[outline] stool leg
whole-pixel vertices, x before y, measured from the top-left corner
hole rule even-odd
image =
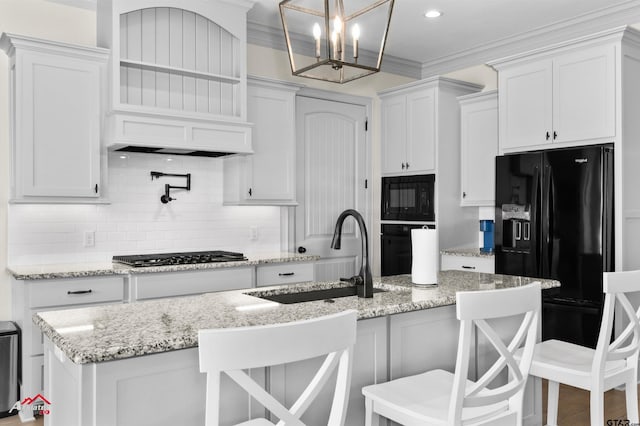
[[[602,426],[604,421],[604,392],[599,389],[591,389],[590,394],[590,420],[591,426]]]
[[[379,416],[373,412],[373,401],[369,398],[365,398],[365,426],[379,426]]]
[[[626,382],[625,389],[626,404],[627,414],[627,419],[632,423],[640,423],[639,417],[638,406],[638,399],[637,384],[634,376],[633,379]]]
[[[558,405],[559,397],[559,383],[549,380],[548,383],[548,392],[547,415],[547,426],[557,426]]]

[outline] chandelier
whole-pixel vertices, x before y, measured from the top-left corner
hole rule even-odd
[[[394,0],[282,0],[279,5],[289,58],[293,75],[339,83],[345,83],[378,72],[381,64],[394,4]]]

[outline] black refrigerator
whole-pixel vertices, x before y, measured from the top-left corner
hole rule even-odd
[[[613,215],[613,145],[607,144],[500,156],[496,157],[495,254],[495,272],[501,274],[557,279],[561,282],[561,287],[543,291],[542,340],[557,339],[592,347],[596,344],[602,312],[602,271],[612,271],[614,266]]]

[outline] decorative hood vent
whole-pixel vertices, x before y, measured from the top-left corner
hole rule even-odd
[[[97,44],[111,50],[109,76],[110,100],[105,121],[105,143],[110,150],[119,150],[213,157],[234,154],[252,154],[252,124],[247,122],[246,65],[246,13],[254,4],[254,0],[214,0],[186,2],[182,0],[112,0],[97,3]]]

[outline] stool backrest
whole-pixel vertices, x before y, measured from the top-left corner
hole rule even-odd
[[[592,379],[597,380],[603,380],[606,362],[625,359],[629,365],[637,365],[640,342],[640,308],[635,311],[626,293],[640,292],[640,271],[625,271],[623,272],[604,272],[603,277],[603,290],[605,297],[601,326],[592,368]],[[622,324],[628,323],[623,331],[611,342],[616,305],[618,313],[623,315],[615,319]]]
[[[456,425],[461,424],[463,408],[489,406],[505,401],[509,401],[509,410],[503,415],[521,419],[523,394],[532,359],[538,332],[538,325],[540,320],[541,290],[540,283],[535,282],[526,286],[497,290],[457,292],[457,317],[460,321],[460,331],[453,390],[449,408],[449,424]],[[472,345],[474,340],[474,329],[483,334],[499,355],[498,360],[471,386],[467,386],[467,378]],[[509,341],[505,342],[487,320],[510,317],[523,316],[515,334]],[[488,385],[506,368],[508,369],[508,383],[489,390]],[[513,354],[524,345],[521,358],[518,362]]]
[[[272,325],[202,330],[198,331],[200,372],[207,372],[206,426],[219,424],[220,404],[220,379],[222,371],[232,379],[274,415],[288,426],[304,426],[300,418],[311,404],[337,368],[336,385],[328,424],[334,426],[344,425],[351,377],[352,353],[355,342],[357,311],[349,310],[340,313],[306,320]],[[291,407],[285,407],[242,370],[289,363],[317,357],[325,355],[325,360],[309,384]]]

